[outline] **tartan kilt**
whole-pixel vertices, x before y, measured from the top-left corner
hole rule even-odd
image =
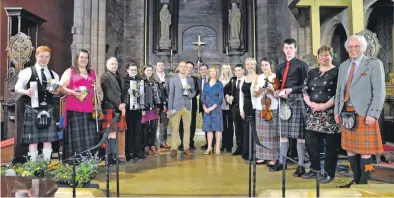
[[[114,110],[112,109],[103,109],[103,117],[102,126],[103,130],[107,129],[112,121],[114,117]],[[125,131],[127,129],[125,116],[121,115],[121,118],[119,124],[119,131]],[[118,124],[116,121],[111,131],[116,131],[116,128]]]
[[[67,111],[67,124],[65,130],[64,128],[63,137],[64,157],[66,158],[71,156],[75,153],[78,153],[93,147],[99,142],[99,132],[97,134],[96,123],[95,119],[92,119],[92,112],[87,112]],[[92,151],[92,154],[95,154],[94,151]]]
[[[24,120],[22,132],[22,143],[27,144],[32,144],[46,142],[50,142],[57,141],[58,137],[55,117],[54,115],[54,111],[55,111],[54,107],[50,108],[48,111],[51,117],[51,122],[48,128],[44,129],[38,129],[36,125],[36,122],[37,116],[41,110],[48,110],[45,108],[46,109],[40,108],[33,108],[29,105],[25,105],[24,118]]]
[[[291,110],[291,115],[289,119],[287,120],[283,120],[279,119],[281,125],[281,129],[280,133],[281,137],[294,138],[304,139],[305,137],[305,117],[306,109],[302,94],[300,93],[290,93],[287,99],[280,98],[281,104],[285,102],[288,104]]]
[[[279,158],[280,139],[278,129],[278,112],[275,110],[271,111],[273,112],[273,116],[272,120],[268,121],[260,117],[260,110],[256,110],[256,130],[261,144],[273,150],[271,151],[257,145],[256,146],[256,157],[257,159],[268,160],[278,160]]]
[[[383,146],[381,137],[379,123],[376,119],[375,124],[367,126],[365,123],[366,116],[355,115],[357,116],[356,121],[354,128],[350,129],[346,129],[341,125],[341,145],[344,150],[357,154],[370,155],[376,154],[383,153]]]

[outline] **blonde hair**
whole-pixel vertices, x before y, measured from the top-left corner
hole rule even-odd
[[[223,64],[221,68],[220,74],[220,78],[218,79],[222,80],[224,76],[224,68],[227,68],[228,70],[228,80],[232,78],[233,76],[232,69],[231,71],[231,66],[227,64]]]
[[[216,80],[219,80],[218,75],[219,72],[217,68],[215,67],[210,67],[208,70],[209,81],[211,78],[209,74],[211,70],[214,70],[216,73]]]
[[[35,56],[37,57],[40,53],[47,52],[51,53],[51,49],[47,46],[40,46],[36,49],[36,53]]]
[[[255,69],[257,64],[257,63],[256,59],[252,58],[246,58],[244,62],[244,66],[246,69],[246,63],[248,62],[252,62],[252,63]]]

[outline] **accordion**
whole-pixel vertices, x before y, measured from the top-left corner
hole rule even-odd
[[[137,110],[144,109],[145,105],[144,82],[143,80],[130,80],[130,86],[128,91],[129,93],[129,110]]]
[[[166,103],[165,83],[163,81],[162,83],[158,82],[147,82],[146,85],[145,89],[146,91],[146,98],[145,96],[146,102],[146,107],[148,110],[152,110],[153,109],[157,106],[159,106],[159,107]]]

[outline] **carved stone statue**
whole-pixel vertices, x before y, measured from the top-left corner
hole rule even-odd
[[[169,28],[171,24],[171,14],[168,9],[168,5],[167,4],[163,4],[163,6],[160,12],[160,20],[161,24],[160,27],[161,33],[159,45],[161,49],[169,49],[171,46],[171,41],[169,37]]]
[[[230,40],[229,42],[230,48],[236,48],[240,46],[240,33],[241,23],[240,25],[241,18],[241,14],[240,10],[237,6],[236,3],[232,3],[232,9],[229,9],[229,15],[230,33]]]

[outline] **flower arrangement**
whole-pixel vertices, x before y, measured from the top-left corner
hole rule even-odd
[[[65,184],[71,186],[73,185],[72,177],[73,171],[73,166],[65,163],[60,163],[55,165],[47,164],[44,160],[42,156],[38,156],[37,162],[29,161],[23,164],[9,165],[0,166],[1,176],[5,175],[6,170],[11,169],[15,171],[17,175],[24,177],[39,176],[40,172],[43,172],[45,177],[51,178],[56,182],[60,184]],[[94,155],[82,156],[78,161],[76,167],[76,176],[75,180],[76,184],[76,187],[82,187],[86,184],[90,182],[98,173],[98,164],[100,160],[98,154]]]

